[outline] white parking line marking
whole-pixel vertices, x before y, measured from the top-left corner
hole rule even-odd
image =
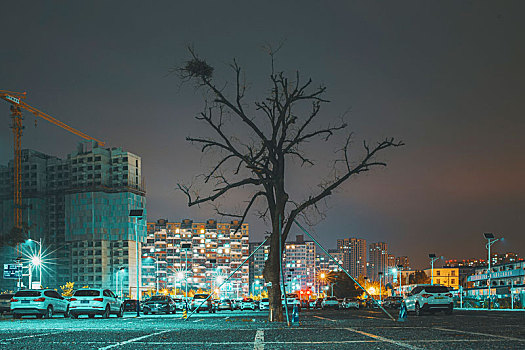
[[[434,329],[451,332],[461,333],[481,336],[494,337],[509,340],[516,341],[525,342],[525,339],[511,337],[498,335],[490,334],[486,333],[482,333],[466,331],[437,327],[433,327]]]
[[[41,333],[23,336],[15,337],[11,338],[1,339],[1,343],[13,340],[16,340],[28,338],[37,337],[55,334],[62,333],[66,331],[61,331],[59,332],[55,332]]]
[[[150,337],[158,335],[172,331],[173,330],[164,330],[166,331],[162,331],[146,335],[139,337],[133,338],[126,341],[116,343],[105,347],[99,348],[99,350],[104,350],[112,348],[130,343],[134,342]]]
[[[254,350],[264,350],[264,332],[262,329],[258,329],[256,332],[254,342]]]
[[[376,335],[362,331],[357,330],[352,328],[344,328],[347,330],[360,334],[385,342],[387,342],[402,347],[415,350],[420,348],[401,342]]]
[[[324,320],[333,321],[331,322],[336,322],[336,320],[331,319],[319,316],[314,315],[313,317]]]

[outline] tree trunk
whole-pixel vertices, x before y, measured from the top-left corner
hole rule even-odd
[[[280,282],[281,278],[280,271],[280,267],[279,234],[279,229],[273,225],[274,227],[270,240],[270,246],[269,255],[265,265],[263,274],[266,282],[271,282],[271,287],[268,288],[269,306],[269,322],[284,322],[283,314],[283,310],[281,296],[281,289]]]

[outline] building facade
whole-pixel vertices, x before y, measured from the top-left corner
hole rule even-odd
[[[143,208],[145,217],[146,198],[141,171],[141,157],[118,148],[101,148],[94,142],[82,142],[65,160],[31,150],[22,150],[22,194],[24,205],[24,221],[30,225],[29,238],[41,241],[47,263],[41,282],[43,286],[57,288],[69,281],[82,286],[112,288],[126,294],[137,295],[136,276],[141,271],[137,267],[136,240],[144,242],[146,231],[145,220],[136,220],[129,217],[129,210]],[[12,215],[13,161],[0,169],[1,189],[0,212],[2,216],[2,231],[13,225]],[[13,259],[9,252],[5,257]]]
[[[385,277],[388,272],[387,265],[388,267],[388,247],[387,243],[383,242],[379,242],[375,243],[372,243],[369,245],[367,275],[368,279],[374,281],[379,281],[379,272]]]
[[[342,253],[343,257],[343,267],[356,279],[362,276],[367,276],[367,244],[365,239],[355,238],[346,238],[344,239],[337,239],[337,247],[338,251]]]
[[[287,290],[293,291],[304,290],[308,289],[313,290],[315,286],[316,278],[316,249],[314,241],[305,241],[303,235],[297,235],[295,242],[287,242],[283,256],[283,272]]]
[[[186,219],[179,222],[171,222],[162,219],[148,224],[147,240],[142,249],[143,274],[142,283],[144,290],[170,289],[174,288],[184,292],[187,284],[189,290],[216,290],[227,278],[249,255],[249,225],[244,223],[239,227],[239,221],[221,222],[211,219],[204,222],[194,222],[190,219]],[[249,264],[245,263],[220,290],[220,294],[235,298],[250,293],[249,282]]]
[[[407,256],[399,256],[395,258],[395,266],[397,267],[402,266],[402,269],[405,270],[410,270],[410,266],[409,257]]]
[[[443,285],[449,287],[453,289],[459,289],[460,283],[459,268],[450,267],[450,268],[445,267],[441,268],[427,269],[423,271],[432,280],[433,277],[433,283]],[[433,276],[431,275],[433,270]]]
[[[518,261],[511,263],[505,263],[491,266],[490,276],[488,273],[488,266],[476,268],[473,275],[469,276],[467,280],[471,286],[465,289],[467,296],[481,298],[487,297],[489,294],[488,282],[490,277],[490,295],[500,297],[510,296],[511,292],[515,296],[519,295],[521,300],[525,300],[525,261]]]

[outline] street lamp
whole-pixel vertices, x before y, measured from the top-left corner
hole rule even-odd
[[[182,243],[181,245],[181,249],[185,251],[185,274],[184,272],[185,280],[185,298],[186,310],[188,307],[188,265],[187,250],[190,249],[191,249],[191,243]]]
[[[378,272],[379,280],[380,284],[379,289],[379,304],[382,305],[382,278],[383,272],[379,271],[381,272]]]
[[[498,241],[502,239],[500,238],[496,239],[493,233],[484,233],[484,237],[488,240],[486,247],[488,251],[488,266],[487,275],[488,281],[487,279],[488,287],[488,297],[489,299],[488,308],[491,309],[491,246]]]
[[[137,283],[136,287],[137,291],[137,317],[141,316],[140,315],[140,288],[139,273],[140,265],[139,244],[137,227],[137,220],[143,219],[143,209],[133,209],[129,211],[129,216],[134,218],[134,227],[136,243],[136,283]]]
[[[402,288],[403,282],[403,273],[402,275],[401,270],[403,270],[403,265],[397,265],[397,271],[399,271],[399,295],[401,295],[402,291],[401,286]],[[403,295],[405,294],[404,292]]]
[[[31,263],[33,266],[37,266],[39,269],[39,285],[42,286],[42,246],[41,239],[38,241],[32,239],[28,239],[27,238],[26,243],[34,242],[32,243],[38,244],[39,247],[38,256],[33,256],[31,259]],[[28,287],[32,289],[32,282],[31,280]],[[31,269],[31,265],[29,268]]]
[[[431,253],[428,255],[431,260],[431,285],[435,284],[434,283],[434,278],[433,280],[434,274],[434,262],[441,258],[442,257],[436,257],[436,255],[435,253]]]

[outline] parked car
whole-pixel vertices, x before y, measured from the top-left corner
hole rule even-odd
[[[269,308],[269,298],[262,298],[260,301],[259,306],[259,310],[268,310]]]
[[[123,303],[110,289],[99,289],[83,288],[75,291],[70,303],[70,311],[71,317],[76,318],[80,315],[88,315],[89,318],[93,318],[96,315],[100,315],[105,318],[109,318],[111,314],[117,315],[117,317],[122,317],[124,312]]]
[[[191,310],[196,310],[197,314],[201,311],[207,311],[210,313],[215,313],[216,311],[216,303],[211,299],[213,298],[208,298],[209,294],[195,294],[191,302]],[[203,301],[207,298],[207,302],[203,303]]]
[[[10,301],[10,309],[14,318],[19,318],[24,315],[36,315],[37,318],[50,318],[55,314],[63,314],[65,318],[69,316],[69,302],[56,291],[49,289],[44,289],[40,290],[23,290],[16,292]]]
[[[310,300],[309,303],[309,307],[312,309],[314,309],[316,306],[315,307],[317,299],[313,300]]]
[[[143,313],[147,315],[150,313],[154,314],[159,313],[164,313],[166,314],[175,313],[176,309],[176,305],[172,298],[168,295],[154,295],[144,303],[143,308]]]
[[[332,297],[327,297],[323,300],[322,305],[322,309],[329,309],[327,308],[339,309],[340,306],[338,301],[336,297],[330,296]]]
[[[242,301],[244,299],[232,299],[232,303],[233,303],[234,310],[240,310]]]
[[[294,306],[297,306],[300,310],[301,308],[301,304],[298,295],[294,293],[290,293],[286,295],[286,299],[285,301],[283,296],[282,298],[282,302],[283,308],[288,307],[288,309],[293,309]]]
[[[357,299],[349,298],[344,298],[342,304],[341,302],[341,307],[344,309],[359,309],[360,305],[358,300]]]
[[[14,295],[13,293],[5,293],[0,295],[0,314],[7,313],[11,312],[10,311],[10,307],[11,299]]]
[[[388,297],[384,300],[383,305],[386,308],[398,308],[400,307],[402,302],[403,302],[403,297],[399,296],[391,296],[389,297]]]
[[[174,298],[175,308],[177,310],[184,310],[185,306],[186,306],[186,302],[184,298]]]
[[[418,317],[425,311],[433,312],[441,310],[448,314],[452,314],[453,310],[453,297],[448,288],[442,285],[416,285],[405,299],[404,302],[408,312],[413,311]]]
[[[318,309],[322,308],[322,304],[324,300],[324,298],[317,298],[315,301],[315,306],[313,306],[317,309]]]
[[[233,311],[234,310],[233,308],[232,301],[229,299],[222,299],[218,302],[217,309],[218,311],[225,310],[229,310]]]
[[[254,300],[251,298],[244,298],[241,303],[240,305],[240,309],[243,310],[249,309],[251,310],[255,310],[256,308],[256,306]]]
[[[123,311],[126,312],[136,312],[137,308],[137,300],[132,299],[128,299],[123,302]]]

